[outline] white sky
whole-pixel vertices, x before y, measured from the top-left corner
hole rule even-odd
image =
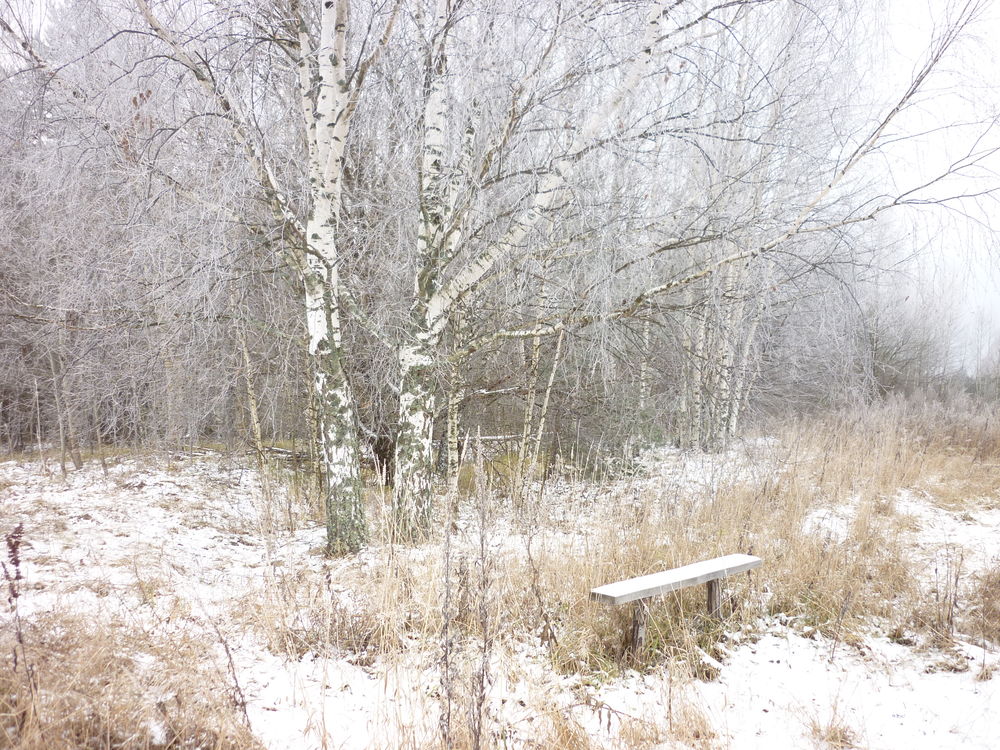
[[[928,317],[953,316],[957,325],[955,355],[971,372],[978,361],[1000,342],[1000,251],[994,229],[1000,229],[1000,203],[993,199],[963,202],[950,212],[924,210],[897,215],[896,219],[911,236],[914,248],[927,246],[914,269]],[[990,0],[982,17],[930,85],[918,108],[907,116],[908,129],[930,129],[960,121],[981,122],[1000,115],[1000,56],[996,51],[996,40],[1000,38],[1000,2]],[[891,0],[885,30],[887,34],[885,85],[899,91],[921,60],[934,33],[957,3],[944,0]],[[899,185],[913,184],[966,153],[983,124],[926,135],[901,151],[891,167]],[[993,156],[979,169],[934,191],[936,195],[954,195],[1000,185],[1000,156]],[[980,143],[980,149],[1000,146],[1000,128]]]

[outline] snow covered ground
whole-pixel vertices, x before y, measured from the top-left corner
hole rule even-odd
[[[96,463],[66,475],[43,471],[38,461],[0,463],[0,533],[7,534],[23,522],[21,617],[27,620],[66,613],[81,614],[155,638],[182,633],[211,642],[218,675],[238,685],[254,735],[270,750],[429,746],[439,737],[441,661],[436,643],[405,643],[393,653],[364,658],[345,652],[278,648],[260,623],[285,617],[310,627],[310,612],[269,612],[290,579],[318,581],[317,588],[348,613],[359,584],[394,553],[377,547],[348,562],[323,557],[323,528],[303,521],[294,531],[275,527],[273,502],[255,471],[229,458],[200,457],[163,460],[124,458],[114,461],[106,475]],[[680,677],[666,665],[643,674],[628,670],[599,680],[557,673],[538,639],[501,641],[492,649],[487,700],[490,730],[498,747],[642,747],[783,748],[836,747],[993,750],[1000,746],[1000,675],[997,652],[957,640],[946,649],[919,647],[899,637],[892,642],[877,624],[860,638],[831,639],[778,615],[728,635],[721,663],[704,654],[719,673],[709,682]],[[929,575],[959,559],[965,576],[995,564],[1000,550],[1000,511],[985,504],[957,511],[942,509],[918,493],[902,492],[896,509],[910,520],[910,542],[919,552]],[[722,469],[710,458],[689,459],[669,452],[648,460],[649,482],[704,482]],[[811,533],[839,534],[852,513],[849,503],[813,519]],[[11,611],[0,612],[1,627],[10,625]],[[557,716],[564,726],[562,736],[552,730]],[[301,600],[290,597],[288,608],[301,607]]]

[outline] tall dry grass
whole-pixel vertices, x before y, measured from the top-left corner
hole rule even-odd
[[[381,543],[358,559],[335,562],[325,578],[287,569],[268,577],[260,607],[241,606],[242,615],[275,649],[296,657],[308,652],[345,655],[360,664],[402,664],[404,655],[422,651],[443,675],[435,699],[451,706],[447,739],[410,738],[412,747],[489,748],[497,743],[470,724],[466,717],[483,714],[482,684],[500,670],[484,652],[515,652],[518,643],[545,643],[554,670],[597,684],[629,667],[668,666],[680,679],[713,678],[730,638],[752,637],[763,617],[779,617],[806,633],[821,633],[846,648],[874,630],[903,641],[943,645],[958,631],[993,639],[998,592],[994,574],[945,571],[935,583],[913,555],[914,520],[896,507],[901,488],[948,509],[992,507],[1000,490],[1000,420],[990,411],[900,402],[863,412],[801,420],[772,431],[769,441],[748,442],[721,456],[702,457],[702,475],[632,476],[598,485],[549,477],[514,502],[507,482],[493,483],[490,467],[468,468],[459,496],[444,499],[438,506],[459,515],[440,518],[440,536],[420,548],[394,545],[377,527],[386,510],[381,494],[371,493],[371,511]],[[635,659],[625,655],[631,611],[590,602],[588,592],[598,585],[737,551],[763,557],[762,568],[724,581],[723,621],[707,617],[704,586],[694,587],[652,601],[646,650]],[[676,714],[677,727],[616,719],[613,747],[654,747],[656,738],[673,738],[711,747],[712,728],[690,707]],[[601,747],[566,710],[541,703],[535,707],[535,741],[540,747]]]
[[[224,675],[204,669],[205,644],[176,637],[168,642],[78,616],[59,614],[34,619],[19,632],[0,633],[0,748],[14,750],[260,750],[261,746],[252,735],[235,703],[237,696]]]
[[[1000,494],[1000,418],[985,410],[899,402],[862,412],[804,420],[783,427],[765,448],[757,444],[716,459],[716,470],[700,484],[633,478],[613,482],[597,491],[583,484],[554,485],[516,505],[482,481],[477,492],[463,492],[461,516],[440,526],[454,525],[448,583],[451,611],[443,615],[444,560],[439,543],[414,549],[387,544],[363,563],[343,566],[335,580],[324,582],[288,574],[269,582],[271,622],[259,623],[278,647],[294,652],[315,647],[384,655],[414,641],[435,642],[447,620],[454,633],[474,639],[482,622],[480,592],[473,580],[484,532],[491,570],[488,616],[502,622],[501,639],[541,638],[550,645],[554,663],[564,671],[614,672],[621,667],[629,610],[590,603],[587,592],[596,585],[738,551],[762,556],[765,564],[757,571],[725,581],[724,623],[706,618],[703,586],[689,589],[653,602],[647,664],[672,655],[712,653],[723,630],[733,631],[766,615],[783,615],[804,628],[849,641],[875,618],[896,627],[920,627],[921,600],[926,596],[909,548],[914,522],[895,508],[900,488],[918,491],[948,509],[978,501],[986,507]],[[477,509],[487,506],[488,518],[477,520]],[[730,462],[752,469],[732,472]]]

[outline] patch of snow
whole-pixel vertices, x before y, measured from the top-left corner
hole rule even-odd
[[[802,529],[803,533],[817,537],[829,544],[841,544],[847,540],[858,507],[856,503],[846,503],[833,507],[818,508],[808,513],[804,519]]]
[[[955,512],[936,506],[929,499],[907,490],[901,490],[896,501],[896,510],[912,519],[918,527],[914,535],[914,543],[931,565],[939,560],[942,550],[960,550],[965,571],[977,572],[1000,562],[1000,509],[982,509],[972,508]]]
[[[1000,701],[1000,680],[977,681],[975,668],[963,673],[941,672],[929,675],[919,653],[881,637],[869,639],[858,649],[820,637],[808,639],[778,625],[755,643],[735,649],[717,681],[697,685],[715,729],[726,737],[727,745],[735,749],[801,747],[813,744],[812,726],[824,727],[839,724],[848,729],[858,745],[873,750],[928,750],[960,746],[969,750],[994,750],[1000,738],[994,712]],[[996,654],[989,656],[990,663],[996,664]]]

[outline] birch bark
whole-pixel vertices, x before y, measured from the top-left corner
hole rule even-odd
[[[299,19],[300,92],[308,145],[310,206],[305,228],[307,241],[303,274],[309,354],[314,363],[314,389],[317,399],[321,450],[325,475],[325,496],[328,553],[339,554],[356,551],[368,540],[359,473],[359,452],[352,392],[345,372],[340,308],[337,229],[341,212],[345,147],[357,93],[349,86],[346,62],[348,0],[338,0],[321,5],[320,40],[314,63],[304,22]]]
[[[399,350],[400,388],[398,429],[396,442],[393,502],[395,533],[401,540],[416,540],[426,532],[430,523],[433,469],[433,419],[436,402],[433,379],[434,351],[440,341],[444,326],[431,327],[428,317],[428,303],[438,291],[444,255],[457,238],[445,236],[445,220],[449,218],[448,193],[452,192],[444,166],[447,105],[445,76],[447,67],[446,44],[451,9],[448,0],[437,0],[432,39],[426,55],[425,70],[422,152],[419,179],[419,209],[417,243],[417,272],[414,281],[414,298],[410,313],[406,340]]]

